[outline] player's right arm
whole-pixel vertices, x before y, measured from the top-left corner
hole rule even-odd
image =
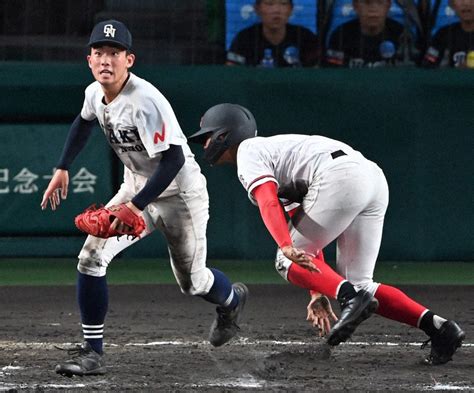
[[[284,213],[277,195],[277,188],[276,183],[272,181],[268,181],[255,187],[251,192],[259,207],[260,213],[265,225],[283,253],[287,258],[310,271],[320,272],[312,261],[312,256],[294,247],[290,235]]]
[[[70,166],[79,153],[83,148],[87,142],[91,134],[93,128],[96,123],[96,120],[89,121],[82,118],[79,114],[71,125],[59,162],[56,166],[56,170],[48,186],[43,195],[41,206],[42,210],[46,209],[49,201],[52,210],[56,210],[61,200],[67,198],[69,179],[68,170]]]
[[[66,199],[69,181],[69,176],[67,170],[57,169],[48,185],[47,189],[45,190],[41,204],[42,211],[46,209],[49,201],[51,209],[55,211],[60,202],[61,199]]]

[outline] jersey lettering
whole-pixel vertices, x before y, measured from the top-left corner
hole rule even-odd
[[[116,136],[115,135],[112,128],[107,128],[109,140],[110,145],[111,144],[119,144],[120,142]]]
[[[144,146],[145,145],[140,144],[139,145],[120,147],[120,153],[131,152],[129,151],[141,152],[146,150]]]
[[[155,131],[154,138],[154,144],[157,144],[159,141],[162,142],[165,140],[165,131],[166,131],[165,127],[165,123],[163,123],[162,128],[162,132],[160,133],[157,131]]]
[[[132,143],[136,141],[136,139],[134,138],[130,138],[129,133],[131,131],[127,130],[118,130],[119,136],[120,134],[120,138],[122,141],[122,143]]]
[[[108,137],[110,144],[118,144],[135,143],[140,141],[139,134],[137,129],[119,130],[115,133],[112,127],[107,127]]]

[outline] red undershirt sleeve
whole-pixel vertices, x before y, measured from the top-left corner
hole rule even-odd
[[[277,195],[277,185],[272,181],[268,181],[256,187],[252,192],[253,197],[257,201],[261,216],[268,230],[280,248],[292,245],[292,241],[290,235],[284,212]]]
[[[258,204],[262,218],[267,228],[279,246],[280,248],[288,245],[292,245],[292,243],[284,213],[277,196],[277,185],[273,182],[266,182],[252,190],[252,195]],[[324,255],[322,249],[315,259],[325,263]],[[297,207],[287,212],[290,217],[291,217],[297,212]],[[310,290],[310,295],[315,295],[320,293],[314,290]]]

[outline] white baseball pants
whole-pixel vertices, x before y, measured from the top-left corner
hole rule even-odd
[[[380,247],[385,213],[388,205],[388,186],[382,170],[374,163],[366,159],[359,152],[346,156],[338,157],[314,179],[301,205],[301,210],[291,220],[290,231],[295,247],[313,253],[324,248],[333,241],[337,240],[336,270],[358,289],[364,289],[374,294],[378,286],[373,280],[373,274]],[[279,250],[277,256],[280,272],[282,269],[282,259],[286,259]],[[289,260],[284,265],[289,268]],[[286,277],[284,269],[282,275]]]
[[[143,212],[146,228],[141,237],[145,237],[158,228],[163,234],[167,240],[172,270],[183,293],[194,295],[207,294],[212,286],[214,279],[212,272],[206,267],[207,247],[206,230],[209,217],[209,200],[205,178],[202,174],[192,189],[172,196],[160,198],[148,205]],[[120,252],[141,239],[132,240],[126,236],[103,239],[88,235],[79,256],[78,269],[81,273],[98,277],[106,275],[106,271],[113,258]],[[116,195],[108,202],[108,206],[130,201],[137,192],[145,185],[146,179],[125,169],[124,182]]]

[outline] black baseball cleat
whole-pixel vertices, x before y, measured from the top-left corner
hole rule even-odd
[[[330,331],[327,338],[327,343],[332,346],[335,346],[349,339],[354,331],[361,323],[372,315],[378,309],[378,301],[368,292],[364,290],[360,290],[355,297],[342,304],[341,305],[341,314],[340,318]]]
[[[224,344],[234,337],[240,329],[238,325],[241,319],[242,315],[248,295],[248,288],[242,283],[236,283],[232,285],[239,298],[239,303],[233,310],[227,311],[220,307],[216,308],[217,315],[216,318],[212,324],[210,329],[209,340],[213,346],[218,347]]]
[[[440,329],[425,342],[423,343],[422,348],[424,348],[431,340],[431,352],[426,358],[424,362],[431,365],[439,365],[444,364],[451,360],[458,347],[460,348],[465,337],[465,333],[456,322],[449,320],[441,325]]]
[[[69,355],[73,355],[73,358],[55,366],[55,372],[64,376],[71,377],[74,375],[82,376],[93,375],[102,375],[106,373],[105,364],[102,356],[93,350],[88,342],[84,342],[83,344],[67,350]]]

